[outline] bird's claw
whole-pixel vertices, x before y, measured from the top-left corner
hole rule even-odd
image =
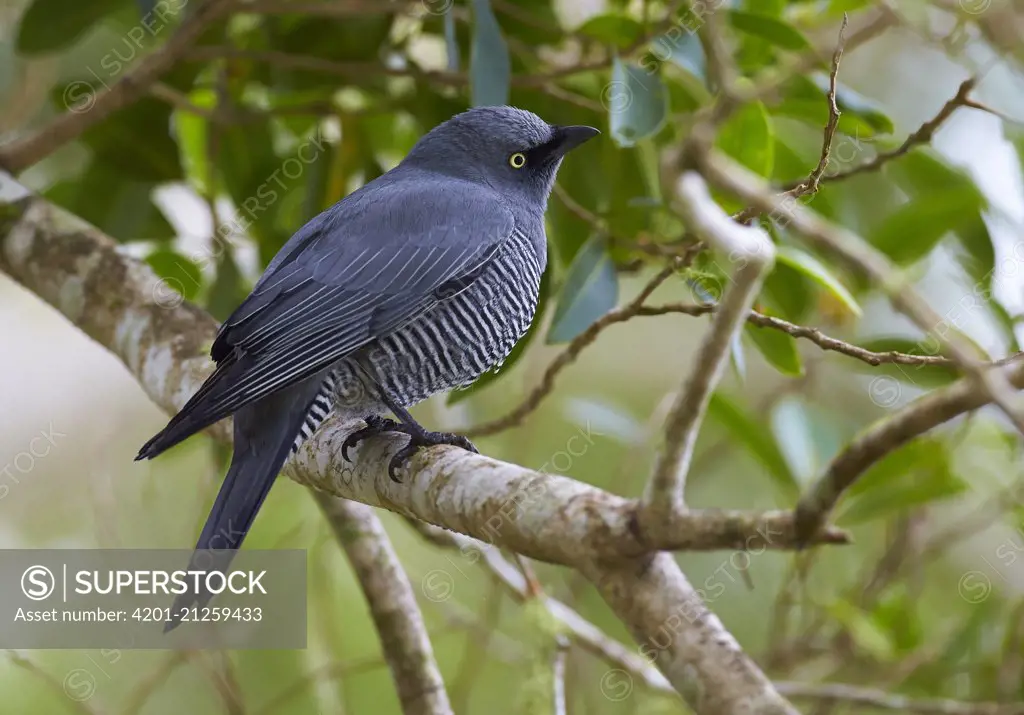
[[[456,446],[474,453],[480,453],[474,444],[464,436],[452,433],[440,432],[434,432],[413,429],[407,432],[410,438],[408,443],[399,450],[389,462],[388,471],[389,476],[395,483],[401,483],[401,479],[398,473],[408,460],[418,452],[420,448],[438,445],[449,445]],[[404,428],[408,426],[400,425]]]
[[[384,432],[394,431],[402,426],[399,423],[393,420],[375,415],[371,415],[364,419],[367,426],[349,435],[342,445],[341,452],[344,459],[349,462],[353,461],[349,455],[349,449],[356,446],[360,442],[368,438]]]
[[[466,437],[453,433],[428,431],[417,425],[409,425],[372,414],[364,420],[367,426],[349,435],[341,446],[342,458],[350,462],[349,450],[363,440],[381,433],[390,432],[402,433],[409,436],[409,442],[398,451],[389,462],[388,471],[389,476],[395,483],[402,483],[398,472],[405,464],[420,448],[444,444],[456,446],[474,453],[480,453],[474,444]]]

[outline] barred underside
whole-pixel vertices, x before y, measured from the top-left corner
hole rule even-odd
[[[488,370],[500,366],[528,329],[536,310],[542,271],[540,259],[530,239],[516,229],[483,272],[465,288],[445,297],[432,309],[398,330],[360,349],[356,354],[339,362],[318,394],[294,443],[292,453],[310,437],[336,406],[342,413],[363,416],[359,411],[376,412],[385,410],[377,397],[379,385],[403,406],[410,406],[436,393],[469,385]]]

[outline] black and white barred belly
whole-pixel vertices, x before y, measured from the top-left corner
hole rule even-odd
[[[407,325],[360,351],[357,359],[374,383],[381,386],[403,406],[412,405],[436,393],[468,385],[489,369],[499,366],[526,332],[535,314],[543,265],[531,241],[519,231],[515,231],[480,275],[467,287],[442,300],[432,309]]]
[[[529,238],[516,230],[479,277],[463,290],[443,299],[433,308],[405,326],[363,348],[355,355],[339,363],[320,391],[295,442],[293,451],[319,427],[333,406],[362,417],[359,407],[364,404],[366,414],[386,411],[375,393],[378,385],[403,406],[410,406],[436,393],[467,386],[490,369],[500,366],[531,325],[537,305],[543,264]]]

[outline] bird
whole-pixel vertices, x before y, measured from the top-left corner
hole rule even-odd
[[[566,153],[601,133],[591,126],[550,124],[532,112],[509,106],[477,107],[453,116],[424,134],[397,166],[357,189],[303,225],[276,254],[241,305],[220,325],[210,352],[216,368],[164,429],[142,446],[135,460],[151,459],[225,417],[233,415],[233,454],[227,473],[196,544],[190,571],[203,553],[209,569],[224,571],[245,537],[284,463],[331,413],[343,420],[363,420],[366,426],[349,435],[342,448],[343,458],[351,460],[350,450],[362,440],[381,433],[402,433],[409,441],[389,460],[388,475],[398,482],[405,464],[421,448],[448,443],[476,453],[476,447],[462,435],[428,430],[414,419],[407,408],[435,394],[468,386],[485,373],[501,365],[532,323],[547,259],[544,216],[558,170]],[[192,592],[177,595],[172,612],[209,603],[210,593]],[[173,615],[164,632],[178,624]]]

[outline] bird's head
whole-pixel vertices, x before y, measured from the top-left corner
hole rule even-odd
[[[567,152],[598,134],[598,130],[588,126],[561,126],[549,124],[531,112],[508,106],[475,108],[460,114],[436,127],[420,139],[406,159],[410,164],[448,175],[486,183],[515,202],[522,202],[544,211],[561,160]]]

